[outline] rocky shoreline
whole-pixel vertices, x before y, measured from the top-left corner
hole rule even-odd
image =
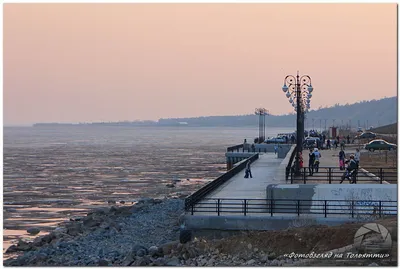
[[[32,243],[22,240],[8,249],[6,253],[23,253],[16,258],[11,258],[3,262],[3,266],[304,266],[304,260],[286,257],[284,253],[321,253],[353,243],[355,233],[360,226],[357,222],[336,227],[320,226],[292,228],[280,231],[244,231],[234,235],[219,239],[211,239],[203,237],[196,238],[185,244],[179,243],[180,225],[179,221],[184,209],[184,198],[176,196],[162,199],[143,198],[133,205],[127,206],[116,206],[99,208],[90,212],[84,217],[74,217],[68,222],[47,235],[37,237]],[[345,265],[390,265],[397,264],[397,259],[388,261],[378,260],[355,260],[351,261],[331,259],[327,260],[312,260],[306,261],[308,265]],[[390,230],[395,247],[390,255],[396,258],[397,248],[397,219],[379,221]]]
[[[147,198],[141,199],[135,204],[131,206],[113,206],[106,208],[99,208],[88,213],[86,217],[79,217],[73,218],[62,227],[57,228],[48,235],[37,237],[32,243],[21,240],[7,249],[6,253],[10,253],[23,251],[23,254],[16,258],[9,259],[4,261],[4,266],[79,266],[118,265],[127,265],[135,260],[136,254],[140,257],[148,255],[153,252],[156,246],[168,245],[179,238],[179,215],[183,214],[184,200],[178,197],[159,199]],[[159,246],[155,252],[159,254]]]

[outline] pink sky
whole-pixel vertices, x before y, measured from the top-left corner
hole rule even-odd
[[[127,120],[218,115],[236,115],[253,113],[256,107],[264,107],[275,115],[293,111],[281,89],[284,77],[297,71],[311,76],[314,88],[311,108],[322,106],[395,96],[397,92],[397,4],[387,4],[4,4],[4,124],[28,124],[38,122],[82,122]]]

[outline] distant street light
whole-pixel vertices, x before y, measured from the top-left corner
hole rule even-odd
[[[296,167],[296,175],[300,175],[300,156],[302,152],[302,148],[304,133],[304,113],[309,111],[310,105],[310,101],[312,94],[313,88],[311,82],[311,78],[307,75],[299,76],[299,72],[297,70],[297,76],[289,75],[285,77],[284,82],[282,89],[289,101],[295,109],[297,115],[296,126],[297,138]],[[296,101],[296,106],[294,103],[294,98]]]
[[[258,143],[260,143],[264,142],[265,138],[265,115],[269,114],[268,113],[268,111],[264,108],[256,108],[255,110],[255,114],[258,115],[259,115],[259,132]]]

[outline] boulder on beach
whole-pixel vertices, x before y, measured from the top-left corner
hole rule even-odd
[[[169,183],[165,185],[167,186],[165,187],[171,188],[175,187],[175,184],[171,183]]]
[[[36,227],[31,227],[33,228],[28,228],[27,230],[27,234],[28,233],[32,235],[37,235],[40,231],[40,229]]]

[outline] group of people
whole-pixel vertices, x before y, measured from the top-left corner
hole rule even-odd
[[[345,150],[345,146],[346,144],[350,144],[350,136],[348,135],[345,137],[344,135],[341,140],[339,136],[336,137],[336,139],[331,139],[333,140],[328,139],[326,144],[326,148],[329,149],[333,148],[332,147],[331,143],[333,143],[333,147],[336,149],[340,146],[341,150]],[[324,141],[323,142],[324,144]]]
[[[360,153],[359,149],[356,149],[355,155],[351,154],[348,161],[347,159],[346,161],[346,156],[344,151],[342,148],[339,154],[339,166],[341,170],[345,170],[345,171],[341,178],[340,184],[342,184],[345,179],[349,180],[350,184],[355,184],[356,182],[356,176],[358,172],[359,165],[360,159]],[[347,168],[345,168],[345,164],[347,164]]]
[[[353,154],[349,155],[349,160],[346,160],[346,155],[344,151],[344,146],[339,153],[339,164],[340,170],[345,170],[345,171],[341,178],[340,184],[347,178],[350,182],[350,184],[356,183],[356,177],[358,170],[360,159],[360,152],[358,148],[353,156]],[[309,162],[308,166],[309,170],[309,176],[311,176],[315,173],[318,173],[321,155],[317,148],[313,149],[310,149],[309,156]],[[346,166],[347,163],[347,168]]]
[[[321,154],[316,147],[313,151],[313,149],[310,149],[309,158],[309,175],[312,176],[315,171],[317,173],[319,169],[320,158],[323,156]]]

